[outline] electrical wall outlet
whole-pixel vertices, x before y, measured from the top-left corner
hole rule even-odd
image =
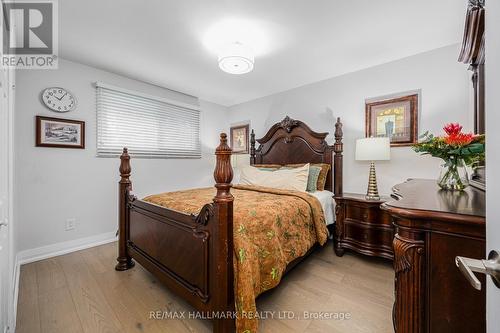
[[[67,231],[74,230],[76,227],[76,219],[74,218],[70,218],[66,220],[65,229]]]

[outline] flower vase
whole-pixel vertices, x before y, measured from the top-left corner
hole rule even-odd
[[[460,191],[464,190],[469,184],[469,178],[466,166],[463,159],[451,159],[441,166],[441,170],[438,182],[439,187],[445,190]]]

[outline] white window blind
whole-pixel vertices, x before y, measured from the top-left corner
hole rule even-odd
[[[130,154],[134,156],[154,158],[201,158],[200,133],[200,112],[195,106],[191,107],[179,104],[174,104],[159,98],[134,92],[96,82],[97,102],[97,156],[116,156],[121,154],[123,147],[127,147]]]

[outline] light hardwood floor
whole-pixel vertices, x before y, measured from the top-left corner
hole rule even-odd
[[[116,272],[114,268],[116,253],[116,243],[101,246],[21,266],[17,324],[16,333],[59,333],[84,332],[88,333],[111,332],[211,332],[211,323],[196,319],[168,320],[150,319],[150,311],[193,311],[191,307],[171,293],[139,265],[127,272]],[[291,311],[299,318],[307,312],[349,313],[352,318],[343,320],[283,319],[268,319],[260,321],[260,332],[314,332],[385,333],[392,332],[391,311],[393,300],[393,284],[394,274],[390,262],[347,253],[341,258],[335,257],[330,244],[314,253],[287,275],[277,288],[259,297],[257,304],[259,311]]]

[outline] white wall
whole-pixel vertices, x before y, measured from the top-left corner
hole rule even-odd
[[[93,82],[100,81],[122,87],[188,103],[199,103],[195,98],[73,62],[60,59],[58,70],[18,70],[16,93],[18,98],[15,119],[15,142],[16,146],[15,163],[15,209],[18,226],[19,251],[85,237],[117,231],[117,189],[119,160],[115,158],[96,158],[96,100]],[[199,101],[202,111],[201,125],[202,159],[132,159],[132,179],[135,191],[138,196],[183,188],[213,185],[214,149],[218,143],[218,134],[227,128],[227,108],[209,102]],[[86,121],[86,149],[35,148],[35,115],[42,115],[77,119]],[[76,96],[78,103],[76,110],[59,115],[47,110],[39,101],[39,94],[45,87],[60,86],[68,89]],[[76,217],[77,225],[75,230],[65,232],[65,220]]]
[[[14,100],[15,70],[3,68],[0,72],[0,187],[0,228],[0,329],[3,330],[7,327],[14,327],[15,323],[15,312],[16,286],[17,272],[15,258],[17,252],[16,235],[17,230],[14,218],[13,209],[13,135]]]
[[[486,131],[487,137],[486,150],[486,169],[487,173],[486,178],[488,183],[486,208],[487,220],[486,226],[487,244],[487,254],[491,250],[495,250],[500,251],[500,207],[497,200],[500,196],[500,189],[498,185],[500,182],[500,176],[498,172],[500,165],[500,132],[497,127],[500,122],[500,62],[497,60],[500,59],[500,2],[496,1],[488,1],[486,4],[486,52],[485,74],[486,82]],[[487,325],[489,333],[499,332],[500,322],[500,317],[497,312],[500,308],[500,289],[495,286],[489,277],[488,279],[487,293]]]
[[[465,66],[456,62],[459,53],[458,44],[360,71],[348,74],[230,107],[230,124],[249,120],[257,138],[262,137],[270,126],[288,115],[293,118],[306,122],[313,130],[330,132],[329,142],[333,142],[334,122],[337,117],[341,117],[344,127],[344,191],[362,193],[366,191],[368,175],[368,164],[354,161],[354,146],[356,138],[364,137],[365,129],[365,99],[408,91],[421,90],[421,112],[419,122],[420,133],[428,129],[437,134],[442,132],[441,127],[448,122],[461,122],[467,131],[473,129],[472,115],[469,106],[470,80]],[[392,158],[390,162],[380,162],[376,165],[380,192],[389,194],[391,186],[410,177],[437,178],[439,171],[439,160],[427,157],[420,157],[409,148],[392,148]]]

